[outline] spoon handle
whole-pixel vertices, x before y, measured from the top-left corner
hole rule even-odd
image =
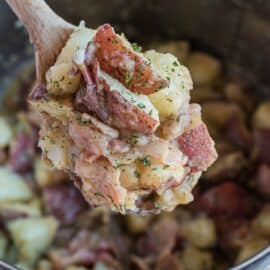
[[[60,51],[70,34],[74,30],[74,26],[68,23],[60,17],[48,6],[44,0],[5,0],[25,26],[29,34],[31,43],[34,45],[36,62],[37,80],[40,82],[44,81],[44,76],[46,71],[54,62],[57,55]]]

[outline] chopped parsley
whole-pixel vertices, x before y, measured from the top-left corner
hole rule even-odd
[[[156,209],[160,209],[161,207],[161,206],[157,201],[156,203],[155,201],[154,206]]]
[[[80,125],[85,125],[92,124],[92,121],[90,119],[86,120],[87,119],[82,119],[78,118],[77,120],[78,120]]]
[[[175,62],[174,60],[173,65],[176,66],[174,67],[179,66],[179,65],[176,60]]]
[[[113,39],[112,40],[113,45],[114,44],[118,44],[119,43],[117,39],[115,38]]]
[[[138,106],[139,108],[144,109],[146,107],[143,103],[139,103]]]
[[[166,169],[170,167],[169,165],[165,165],[164,164],[163,169]]]
[[[139,159],[139,161],[143,163],[144,166],[151,166],[151,162],[148,156],[144,157],[143,159]]]
[[[127,72],[125,75],[125,81],[128,85],[130,83],[132,79],[134,74],[131,72]]]
[[[134,174],[136,178],[140,178],[140,173],[136,170],[135,169]]]
[[[142,72],[144,69],[145,68],[143,64],[140,64],[139,68],[138,69],[139,72]]]
[[[98,196],[104,198],[104,195],[98,192],[97,192],[93,195]]]
[[[112,166],[116,169],[117,169],[121,167],[122,166],[124,165],[122,164],[117,160],[115,162],[115,166]]]
[[[138,143],[138,136],[136,135],[132,135],[127,141],[128,144],[134,145]]]
[[[131,45],[134,50],[134,51],[139,52],[143,51],[142,50],[142,47],[138,45],[138,44],[134,42],[135,43],[131,43]]]
[[[54,139],[52,138],[50,138],[50,142],[51,144],[55,144],[56,143]]]
[[[151,116],[152,116],[152,114],[153,110],[151,109],[148,114]]]

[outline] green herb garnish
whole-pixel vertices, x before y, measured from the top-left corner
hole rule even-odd
[[[139,161],[143,163],[144,166],[151,166],[151,164],[150,160],[148,156],[144,157],[143,159],[139,159]]]
[[[173,65],[175,66],[179,66],[179,65],[176,60],[175,62],[174,60]]]
[[[142,50],[142,47],[138,45],[138,44],[134,42],[135,43],[131,43],[131,45],[134,50],[134,51],[139,52],[143,51]]]
[[[140,178],[140,173],[136,170],[135,169],[134,174],[136,178]]]
[[[140,103],[138,105],[139,108],[144,109],[146,106],[144,104]]]
[[[132,79],[134,74],[131,72],[127,72],[125,76],[125,81],[127,84],[131,82]]]

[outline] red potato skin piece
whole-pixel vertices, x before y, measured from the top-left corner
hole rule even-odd
[[[121,129],[125,129],[149,135],[154,133],[159,124],[159,121],[141,109],[129,102],[125,100],[119,92],[110,88],[110,85],[106,81],[106,80],[99,75],[99,64],[96,58],[94,59],[92,65],[92,73],[88,69],[84,70],[83,74],[87,84],[86,87],[78,91],[76,95],[75,102],[77,108],[82,108],[87,111],[96,113],[99,119],[109,125]],[[103,91],[99,91],[100,87]]]
[[[188,164],[191,168],[193,172],[206,170],[217,158],[217,154],[214,147],[214,143],[209,134],[206,126],[203,122],[193,129],[183,133],[182,135],[177,138],[179,148],[188,158]]]
[[[100,63],[101,69],[120,81],[127,88],[134,92],[142,94],[151,94],[168,85],[169,81],[163,78],[152,69],[144,58],[125,46],[120,36],[115,33],[113,28],[108,24],[104,24],[98,28],[97,32],[94,39],[94,43],[96,47],[95,55]],[[127,61],[134,62],[134,69],[132,70],[124,64]],[[132,78],[126,78],[131,76],[132,73]]]

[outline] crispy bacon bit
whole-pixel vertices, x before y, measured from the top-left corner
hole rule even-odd
[[[29,99],[32,100],[37,100],[45,97],[48,93],[46,86],[42,84],[40,84],[36,86],[31,92],[29,96]]]
[[[205,170],[217,159],[217,155],[216,151],[214,147],[214,143],[209,134],[206,126],[203,122],[197,126],[189,131],[186,132],[177,138],[179,149],[189,158],[188,163],[191,168],[195,171]]]
[[[82,178],[82,192],[86,199],[92,205],[112,205],[119,206],[124,203],[126,191],[120,184],[119,180],[119,176],[120,172],[112,167],[111,163],[105,158],[100,158],[90,163],[80,159],[77,160],[75,166],[75,173]]]
[[[65,269],[69,266],[75,265],[88,266],[94,266],[98,262],[102,262],[109,267],[113,267],[109,269],[120,269],[120,265],[117,260],[116,256],[115,247],[113,243],[109,241],[99,240],[85,230],[82,230],[77,234],[71,242],[68,248],[64,249],[56,249],[49,252],[49,256],[53,264],[56,269]]]
[[[138,247],[140,253],[144,256],[152,255],[158,258],[161,258],[169,254],[172,250],[175,244],[176,238],[177,229],[177,225],[175,221],[171,219],[163,219],[154,225],[152,229],[146,237],[141,239],[141,240]]]
[[[13,170],[17,172],[22,173],[28,172],[32,168],[33,164],[33,158],[34,156],[37,143],[37,133],[36,135],[34,131],[32,134],[28,134],[21,132],[22,133],[18,133],[12,142],[10,146],[10,164]]]
[[[79,191],[74,187],[73,183],[68,182],[66,183],[62,183],[53,185],[46,187],[43,191],[43,197],[45,208],[48,213],[53,215],[64,225],[68,225],[74,223],[77,217],[83,210],[87,209],[87,205]]]
[[[252,138],[250,133],[245,124],[243,119],[242,118],[238,116],[233,116],[228,122],[226,128],[227,137],[232,144],[246,150],[250,149],[250,148],[252,144]]]
[[[180,263],[176,256],[175,255],[169,254],[158,261],[156,262],[156,266],[155,270],[183,270],[183,268]]]
[[[130,48],[124,45],[122,38],[114,32],[114,29],[108,24],[104,24],[98,28],[96,35],[93,41],[96,47],[95,54],[100,64],[102,70],[103,70],[118,80],[129,89],[134,92],[144,94],[150,94],[168,85],[168,80],[163,78],[153,70],[144,57],[135,52]]]
[[[72,139],[76,145],[80,148],[87,150],[87,152],[97,155],[103,155],[105,152],[107,148],[110,138],[99,132],[91,123],[92,122],[85,122],[83,119],[82,121],[78,120],[79,121],[75,120],[69,124],[69,134]]]
[[[266,163],[270,163],[270,157],[269,153],[270,149],[270,129],[265,129],[263,130],[256,130],[254,133],[254,147],[253,152],[256,157],[262,162]]]
[[[198,202],[199,208],[203,210],[208,214],[212,216],[223,217],[231,217],[229,218],[237,217],[237,218],[246,216],[251,209],[251,203],[250,199],[244,189],[232,182],[226,182],[209,189],[203,193]]]

